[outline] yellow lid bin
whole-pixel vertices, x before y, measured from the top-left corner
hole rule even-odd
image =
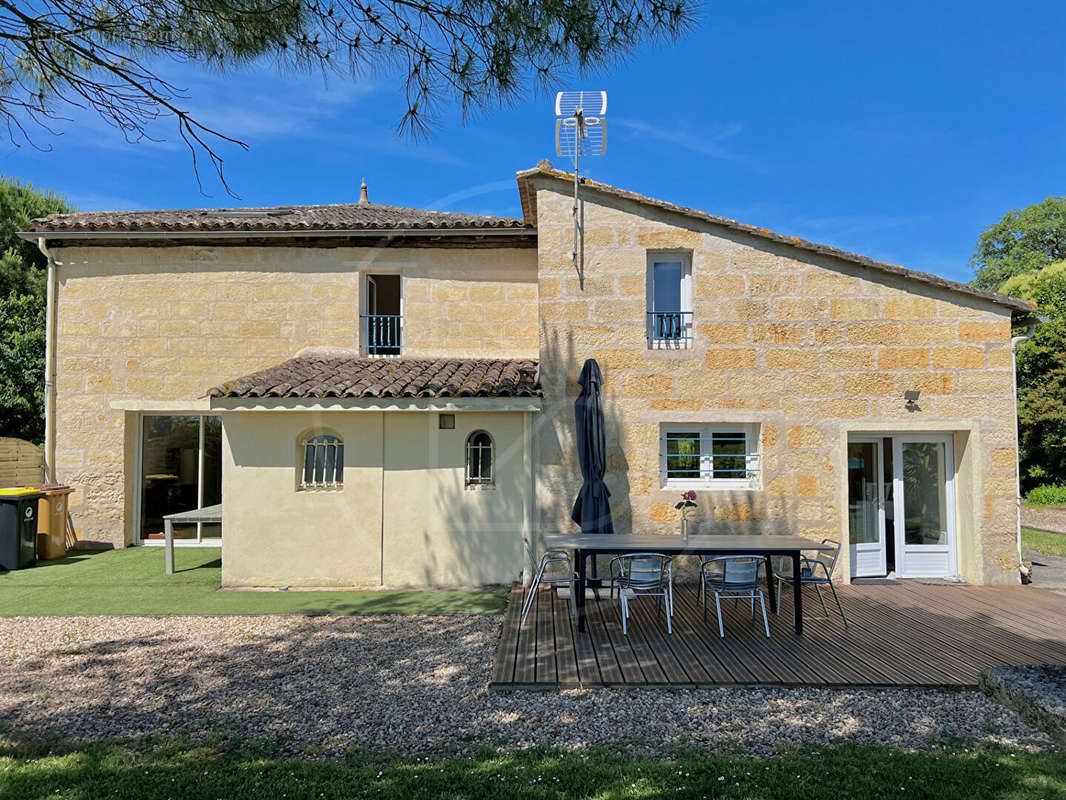
[[[9,487],[7,488],[0,488],[0,496],[9,497],[16,497],[31,494],[40,494],[40,490],[33,487]]]

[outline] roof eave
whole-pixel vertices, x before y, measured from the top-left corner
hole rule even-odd
[[[320,238],[464,237],[474,236],[525,237],[536,234],[536,230],[528,227],[509,226],[482,228],[387,228],[276,230],[139,230],[135,231],[118,229],[102,230],[72,230],[51,229],[17,232],[17,236],[27,241],[36,241],[40,239],[86,240],[117,239],[141,240],[152,239],[184,239],[201,240],[205,239]]]

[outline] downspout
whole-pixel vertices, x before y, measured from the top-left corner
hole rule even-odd
[[[43,237],[38,237],[37,242],[38,249],[47,258],[45,379],[44,387],[45,399],[45,441],[44,446],[46,483],[56,482],[55,454],[56,450],[55,419],[56,395],[56,336],[55,332],[56,322],[56,269],[54,256],[47,246],[47,240]]]
[[[1020,469],[1016,469],[1016,543],[1018,566],[1024,583],[1031,578],[1031,571],[1025,564],[1022,549],[1022,502],[1020,486]],[[1017,388],[1016,353],[1018,345],[1032,339],[1039,323],[1047,321],[1047,317],[1030,318],[1025,334],[1011,338],[1012,366],[1013,380],[1012,384],[1014,405],[1016,413],[1016,427],[1017,423],[1018,393]]]

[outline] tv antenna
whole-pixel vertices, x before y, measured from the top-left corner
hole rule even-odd
[[[557,94],[555,104],[556,122],[555,135],[557,156],[571,158],[573,162],[574,190],[574,199],[572,211],[574,224],[573,261],[576,267],[578,261],[580,160],[582,156],[601,156],[605,153],[606,143],[605,115],[607,108],[607,95],[605,91],[564,91]]]

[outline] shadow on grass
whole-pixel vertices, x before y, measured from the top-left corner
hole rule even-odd
[[[1060,756],[1002,751],[912,753],[854,746],[780,756],[766,760],[744,757],[688,755],[672,760],[658,760],[594,751],[580,753],[546,750],[501,754],[488,752],[472,757],[369,757],[354,753],[347,761],[299,760],[275,756],[269,746],[226,752],[214,746],[163,741],[148,751],[111,744],[75,749],[9,742],[0,744],[0,798],[89,797],[147,798],[178,797],[190,799],[236,797],[252,800],[286,797],[345,798],[547,798],[592,797],[601,798],[698,797],[808,800],[812,797],[883,798],[936,797],[940,800],[1058,798],[1066,791],[1066,768]]]

